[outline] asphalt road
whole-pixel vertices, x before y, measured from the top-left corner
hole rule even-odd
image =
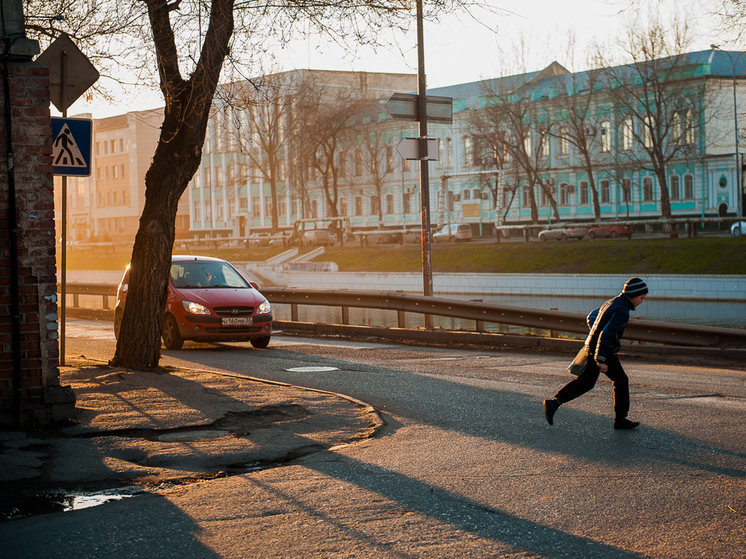
[[[186,344],[184,351],[163,351],[163,364],[237,373],[347,394],[374,405],[383,415],[388,425],[376,439],[301,459],[292,465],[168,490],[160,497],[134,497],[119,505],[111,524],[127,530],[128,510],[147,510],[154,522],[139,524],[143,539],[165,534],[153,556],[228,557],[614,557],[729,558],[746,557],[746,370],[743,366],[679,360],[665,363],[622,359],[632,383],[631,418],[641,422],[641,428],[631,432],[612,430],[611,384],[602,380],[592,392],[558,410],[553,427],[545,423],[541,403],[567,381],[567,356],[453,348],[429,348],[339,340],[321,340],[276,336],[267,350],[254,350],[247,343],[216,346]],[[114,353],[111,325],[79,321],[67,322],[67,355],[106,360]]]

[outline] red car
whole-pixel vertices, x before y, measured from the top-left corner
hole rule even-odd
[[[221,259],[198,256],[175,256],[172,259],[168,289],[168,294],[162,329],[162,339],[166,349],[180,349],[185,340],[208,342],[248,341],[256,348],[266,348],[270,341],[272,330],[272,306],[258,290],[258,286],[253,282],[248,282],[233,266]],[[129,265],[118,288],[114,327],[117,338],[120,330],[128,288]]]
[[[588,235],[590,239],[599,238],[608,238],[606,237],[616,238],[620,236],[631,236],[632,230],[631,226],[615,222],[619,220],[608,220],[604,225],[593,227],[588,230]]]

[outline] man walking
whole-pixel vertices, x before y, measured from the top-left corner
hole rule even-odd
[[[613,429],[635,429],[640,423],[627,419],[630,404],[628,379],[616,354],[621,348],[621,339],[628,322],[630,312],[643,303],[648,293],[648,288],[641,278],[631,278],[626,282],[620,295],[609,300],[589,314],[587,320],[590,332],[586,341],[589,354],[586,368],[579,376],[568,383],[557,392],[553,399],[543,400],[546,421],[552,426],[554,416],[560,405],[566,403],[591,390],[597,381],[600,373],[604,373],[613,383],[615,421]]]

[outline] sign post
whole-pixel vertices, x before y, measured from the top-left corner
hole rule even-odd
[[[395,120],[419,121],[419,138],[404,138],[397,147],[397,150],[404,159],[420,160],[421,229],[423,284],[423,295],[433,296],[432,279],[432,256],[431,245],[432,241],[430,211],[429,178],[429,160],[437,160],[438,148],[438,140],[427,136],[427,125],[428,119],[434,122],[452,123],[452,97],[427,97],[426,92],[426,85],[424,61],[423,0],[416,0],[417,45],[418,49],[418,75],[417,94],[395,93],[384,103],[384,107]],[[425,327],[432,330],[433,324],[431,315],[425,315]]]
[[[50,69],[50,100],[61,113],[66,120],[68,107],[98,80],[99,73],[84,54],[77,48],[68,35],[62,33],[45,51],[38,56],[36,61]],[[67,212],[67,178],[68,174],[90,176],[90,149],[92,129],[88,136],[88,149],[87,172],[83,172],[83,168],[79,163],[78,153],[73,148],[73,142],[77,147],[82,140],[74,136],[68,121],[68,133],[58,130],[53,136],[54,148],[54,175],[62,175],[61,186],[61,251],[60,264],[61,276],[60,280],[61,286],[60,300],[58,304],[60,311],[60,348],[59,365],[65,366],[66,276]],[[76,168],[81,172],[65,172]]]

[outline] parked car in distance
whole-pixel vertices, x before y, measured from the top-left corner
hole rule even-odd
[[[336,233],[328,229],[325,228],[321,229],[314,229],[303,231],[304,246],[312,247],[319,246],[331,246],[338,240]]]
[[[467,224],[450,224],[445,226],[440,230],[432,235],[433,242],[439,243],[442,242],[465,242],[472,239],[473,235],[471,227]]]
[[[167,349],[180,349],[185,340],[209,342],[249,341],[255,348],[266,348],[270,341],[272,330],[272,306],[258,290],[258,286],[253,282],[249,282],[229,263],[221,259],[201,256],[183,256],[173,255],[170,271],[167,299],[162,328],[162,342]],[[128,266],[118,288],[114,325],[115,337],[119,336],[129,285],[130,266]]]
[[[632,226],[619,223],[615,223],[620,220],[605,220],[604,224],[599,226],[593,227],[588,230],[588,235],[590,239],[599,238],[616,238],[620,236],[631,236],[632,230]]]
[[[746,236],[746,221],[740,221],[735,223],[731,227],[731,234],[737,237]]]
[[[574,227],[561,223],[557,223],[547,229],[540,231],[538,236],[541,241],[556,240],[565,241],[569,239],[583,239],[589,231],[584,227]]]

